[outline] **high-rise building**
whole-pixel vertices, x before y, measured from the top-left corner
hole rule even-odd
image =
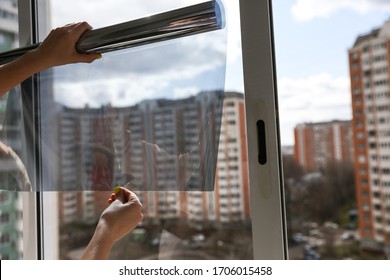
[[[192,97],[179,100],[147,100],[130,107],[120,108],[111,107],[72,109],[63,107],[59,112],[58,122],[59,156],[59,189],[102,190],[112,190],[113,185],[122,185],[129,181],[136,186],[138,194],[143,204],[144,223],[157,223],[163,219],[181,219],[198,228],[208,223],[213,224],[248,221],[250,217],[249,204],[249,186],[246,141],[244,99],[241,93],[205,92]],[[87,192],[65,192],[60,194],[60,221],[65,224],[76,220],[93,221],[97,219],[106,204],[108,194],[104,192]]]
[[[359,230],[363,246],[382,250],[390,245],[390,112],[390,98],[389,75],[390,53],[390,21],[386,21],[382,27],[375,29],[368,33],[358,36],[353,46],[349,50],[349,61],[353,118],[353,130],[355,161],[355,179],[359,220]]]
[[[205,222],[210,222],[216,224],[223,224],[249,221],[250,217],[249,200],[250,195],[249,191],[248,162],[246,142],[246,134],[244,100],[242,94],[229,92],[225,94],[218,150],[218,158],[215,187],[214,192],[205,192],[201,195],[188,194],[189,206],[189,220],[194,224],[200,225]],[[196,207],[196,205],[203,205],[203,207]]]
[[[9,189],[11,182],[9,175],[13,170],[13,165],[8,156],[4,155],[0,151],[0,244],[0,259],[18,259],[23,258],[23,218],[22,211],[23,207],[22,203],[21,196],[18,192],[13,192],[3,191],[3,189]],[[18,13],[16,0],[0,1],[0,52],[8,50],[17,46],[18,42]],[[13,119],[5,128],[4,124],[6,115],[7,103],[10,95],[5,95],[0,98],[0,141],[8,145],[12,144],[12,148],[15,152],[19,152],[21,148],[20,141],[14,141],[19,138],[20,134],[16,131],[20,131],[20,119],[15,114]],[[20,108],[13,108],[20,113]]]
[[[17,45],[18,24],[17,1],[15,0],[7,0],[5,1],[0,1],[0,52],[6,51],[11,49]],[[7,96],[2,96],[0,99],[0,131],[3,124],[5,111],[7,102]]]
[[[317,123],[307,123],[299,124],[295,127],[294,132],[295,143],[294,148],[294,156],[296,163],[303,167],[304,170],[308,172],[317,171],[326,166],[329,161],[334,161],[353,162],[352,130],[350,121],[338,121],[334,121]]]
[[[4,0],[0,2],[0,52],[6,51],[16,47],[18,44],[18,19],[17,4],[17,0]]]

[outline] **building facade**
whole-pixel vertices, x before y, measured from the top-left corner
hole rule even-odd
[[[78,188],[81,192],[60,192],[60,220],[63,225],[77,220],[88,221],[96,220],[106,205],[108,194],[104,190],[111,191],[113,185],[124,185],[129,182],[140,198],[143,204],[144,222],[153,224],[165,219],[180,219],[186,221],[192,226],[198,228],[208,224],[249,221],[250,217],[249,204],[249,186],[246,141],[244,99],[241,93],[205,92],[192,97],[179,100],[147,100],[128,108],[115,108],[111,107],[94,109],[85,108],[79,109],[61,108],[58,115],[59,162],[58,173],[58,188],[64,190]]]
[[[382,249],[388,247],[390,243],[390,99],[389,76],[390,50],[390,21],[386,21],[382,27],[375,29],[368,33],[357,37],[353,47],[349,49],[349,61],[353,118],[353,127],[355,158],[355,179],[359,219],[359,230],[363,246],[376,249]]]
[[[353,162],[353,156],[352,133],[351,122],[349,121],[329,121],[331,122],[311,123],[305,123],[297,125],[294,130],[294,137],[295,141],[294,148],[294,154],[295,162],[301,166],[307,172],[311,172],[318,171],[325,166],[330,161],[334,161]]]
[[[206,224],[211,223],[215,225],[249,221],[250,217],[248,163],[246,140],[245,111],[243,95],[238,93],[225,93],[220,134],[219,140],[216,179],[214,188],[214,192],[192,193],[190,192],[186,194],[188,202],[188,219],[193,226],[197,227],[201,227]]]
[[[9,189],[14,190],[15,187],[9,184],[17,184],[17,179],[8,175],[14,172],[14,162],[9,156],[5,155],[0,152],[0,259],[18,259],[23,258],[23,208],[22,197],[20,193],[13,191],[3,191]],[[21,125],[20,118],[20,106],[11,106],[8,104],[16,104],[10,102],[10,96],[14,97],[15,91],[9,94],[3,95],[0,99],[0,141],[10,146],[17,154],[21,152],[20,129]],[[5,0],[0,2],[0,52],[12,49],[18,45],[18,12],[16,0]],[[12,120],[8,119],[5,126],[6,117],[12,116]]]
[[[17,46],[18,36],[17,38],[18,32],[18,24],[17,1],[15,0],[0,1],[0,52],[6,51],[11,49]],[[7,96],[2,96],[0,99],[0,130],[2,126],[5,114],[6,106],[7,102]]]

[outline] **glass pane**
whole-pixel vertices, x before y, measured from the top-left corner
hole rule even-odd
[[[389,188],[389,152],[388,148],[389,94],[388,78],[389,30],[388,14],[390,7],[389,2],[369,1],[273,1],[273,10],[276,46],[276,64],[278,72],[278,86],[282,143],[285,151],[284,164],[289,241],[290,259],[382,259],[389,256],[390,235]]]
[[[22,112],[20,96],[20,87],[16,87],[4,95],[0,97],[0,259],[4,260],[9,259],[17,259],[30,258],[26,241],[35,245],[33,225],[29,226],[32,221],[27,213],[30,211],[28,204],[31,198],[27,193],[15,192],[19,190],[30,190],[31,186],[30,181],[23,163],[25,162],[25,144],[23,130]],[[0,52],[9,50],[18,46],[18,6],[16,0],[2,0],[0,3]],[[25,234],[31,231],[31,235]]]
[[[130,181],[134,190],[212,190],[215,176],[215,162],[217,154],[222,110],[226,54],[225,30],[183,38],[104,54],[104,59],[89,65],[82,64],[60,67],[41,76],[42,83],[55,79],[53,95],[49,90],[41,105],[46,108],[53,108],[50,103],[56,103],[56,111],[47,110],[43,112],[42,141],[44,172],[43,177],[57,174],[51,171],[53,158],[61,155],[63,168],[70,166],[56,185],[56,178],[46,178],[54,183],[43,184],[44,190],[111,190],[113,185],[124,185]],[[55,128],[44,121],[58,118],[59,126]],[[70,161],[73,154],[73,160],[79,155],[79,167]],[[215,42],[213,49],[207,44],[211,39]],[[78,131],[74,130],[77,126],[82,126]],[[55,140],[56,134],[62,139]],[[169,25],[179,24],[175,21]]]
[[[89,240],[110,193],[100,190],[112,190],[115,185],[129,182],[140,198],[143,205],[144,219],[139,227],[114,247],[110,258],[118,259],[253,259],[249,199],[249,190],[243,92],[239,45],[238,2],[224,5],[230,19],[228,29],[228,62],[226,66],[226,31],[197,35],[172,41],[104,54],[102,59],[89,65],[71,65],[54,69],[41,76],[41,82],[46,90],[41,91],[41,108],[53,108],[41,111],[43,171],[43,190],[60,190],[59,192],[45,193],[44,213],[58,209],[58,219],[52,218],[45,226],[54,230],[45,234],[45,250],[59,253],[52,258],[78,259]],[[81,20],[86,21],[96,28],[198,3],[203,1],[127,1],[125,5],[133,9],[123,9],[122,1],[99,1],[92,10],[83,8],[79,0],[67,2],[52,0],[50,17],[54,27]],[[59,234],[58,243],[54,237],[48,242],[47,235]],[[230,81],[225,85],[225,72]]]

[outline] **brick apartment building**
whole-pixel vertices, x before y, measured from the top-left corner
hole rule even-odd
[[[294,130],[294,138],[295,142],[294,149],[294,156],[296,163],[303,167],[306,172],[312,172],[317,171],[326,166],[327,162],[332,161],[337,161],[352,162],[353,160],[352,130],[350,121],[341,121],[335,120],[335,121],[315,123],[305,123],[297,125]]]
[[[137,192],[143,204],[144,223],[157,223],[162,219],[183,219],[193,226],[198,228],[208,224],[249,221],[249,186],[246,144],[244,98],[242,94],[231,92],[208,92],[180,100],[148,100],[127,108],[73,109],[64,107],[60,111],[58,119],[59,159],[59,189],[74,188],[78,186],[84,192],[60,192],[60,223],[65,224],[76,220],[95,221],[106,205],[107,193],[101,191],[93,192],[94,189],[110,189],[113,184],[123,184],[130,180],[137,188]],[[109,152],[115,147],[116,154]]]
[[[381,250],[389,248],[390,241],[390,111],[389,65],[390,61],[390,20],[379,28],[374,29],[368,33],[358,36],[349,51],[349,61],[353,118],[353,127],[355,158],[355,177],[358,209],[359,213],[359,230],[363,246]]]

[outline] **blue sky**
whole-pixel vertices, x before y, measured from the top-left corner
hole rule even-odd
[[[352,46],[357,35],[369,32],[372,28],[379,27],[386,19],[390,18],[390,8],[387,10],[373,10],[365,12],[359,12],[350,8],[341,8],[322,17],[314,15],[312,19],[300,20],[293,15],[293,8],[296,4],[298,0],[278,0],[273,2],[274,18],[274,25],[277,59],[277,69],[280,76],[288,76],[292,78],[296,78],[306,76],[325,71],[337,76],[348,74],[348,69],[347,50]],[[333,2],[328,0],[310,0],[313,2]],[[377,1],[367,0],[374,6]],[[342,2],[346,0],[338,0],[338,2]],[[320,4],[318,9],[321,9]]]
[[[369,32],[374,28],[379,27],[390,17],[390,1],[386,0],[280,0],[273,1],[275,42],[276,48],[276,64],[278,80],[278,94],[280,107],[281,145],[293,145],[293,128],[297,123],[306,122],[329,121],[335,119],[351,119],[351,113],[348,62],[348,49],[351,48],[357,36]]]

